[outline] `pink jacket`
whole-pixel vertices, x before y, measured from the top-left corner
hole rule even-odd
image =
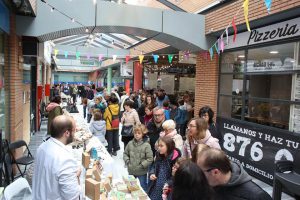
[[[187,158],[192,158],[191,153],[197,144],[205,144],[209,146],[210,147],[214,148],[221,149],[220,145],[219,144],[219,140],[213,137],[208,129],[207,128],[205,138],[202,139],[197,141],[196,140],[190,141],[189,141],[188,137],[184,143],[182,155],[182,157]]]

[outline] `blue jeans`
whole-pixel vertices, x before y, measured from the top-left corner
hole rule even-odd
[[[147,192],[147,174],[139,176],[135,176],[137,179],[138,177],[141,186],[144,191]]]

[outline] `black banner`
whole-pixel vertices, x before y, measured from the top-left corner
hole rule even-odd
[[[230,159],[239,163],[240,163],[249,174],[267,183],[272,184],[275,166],[274,165],[275,160],[294,160],[297,152],[300,152],[300,135],[296,136],[286,131],[282,131],[245,122],[227,119],[219,117],[218,116],[217,121],[218,126],[224,137],[224,141],[221,148],[226,152]]]

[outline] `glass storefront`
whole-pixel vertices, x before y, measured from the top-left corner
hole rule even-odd
[[[300,46],[299,42],[292,42],[283,44],[273,45],[257,48],[228,52],[224,53],[221,58],[220,75],[219,104],[219,108],[218,112],[221,117],[234,118],[250,122],[296,132],[300,134]]]
[[[7,106],[5,102],[5,98],[6,90],[5,92],[4,69],[4,52],[5,40],[4,38],[5,34],[0,28],[0,129],[2,132],[2,138],[4,138],[6,133],[6,117],[5,106]]]

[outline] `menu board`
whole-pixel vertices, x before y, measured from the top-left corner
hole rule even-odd
[[[292,116],[293,120],[292,129],[293,129],[292,131],[299,133],[300,133],[300,105],[294,105],[293,108],[294,106],[293,113],[293,118]]]
[[[297,74],[296,77],[294,87],[294,96],[295,100],[300,100],[300,74]]]
[[[195,78],[184,77],[180,77],[179,91],[183,92],[186,91],[194,91],[195,87]]]
[[[173,75],[162,75],[160,76],[161,80],[161,89],[164,89],[167,94],[174,94],[174,87],[175,85],[174,80],[175,76]]]
[[[156,89],[157,87],[157,73],[151,73],[149,74],[148,75],[148,84],[145,86],[148,87],[150,89]]]

